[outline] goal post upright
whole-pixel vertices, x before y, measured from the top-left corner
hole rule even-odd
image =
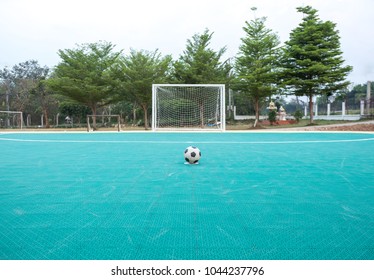
[[[19,115],[19,125],[20,129],[23,129],[23,112],[21,111],[0,111],[0,114],[4,114],[8,115],[8,119],[7,120],[9,123],[6,124],[7,127],[9,125],[10,121],[9,120],[9,116],[10,114]]]
[[[225,95],[226,91],[225,89],[225,85],[221,85],[223,86],[220,88],[221,93],[220,91],[221,100],[222,99],[220,108],[221,112],[222,120],[223,120],[221,126],[222,127],[221,130],[224,131],[226,130],[226,110]]]
[[[225,84],[152,84],[152,131],[163,130],[188,130],[221,131],[225,130]]]
[[[152,87],[152,123],[151,128],[152,126],[152,131],[155,131],[156,129],[156,116],[157,112],[156,105],[156,86],[157,88],[158,84],[153,84]]]

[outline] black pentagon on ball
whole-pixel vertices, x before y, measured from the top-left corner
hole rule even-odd
[[[189,162],[189,159],[187,158],[184,159],[188,162]]]
[[[187,153],[188,152],[188,148],[186,149],[185,149],[184,153]]]
[[[191,154],[191,157],[196,157],[196,152],[191,152],[190,156]]]

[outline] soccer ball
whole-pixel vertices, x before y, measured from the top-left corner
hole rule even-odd
[[[197,164],[201,156],[201,152],[200,152],[199,148],[192,146],[190,146],[186,148],[184,152],[184,156],[187,163],[192,164]]]

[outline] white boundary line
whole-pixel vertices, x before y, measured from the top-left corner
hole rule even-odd
[[[155,132],[151,130],[123,130],[119,132],[115,131],[96,131],[91,135],[98,134],[161,134],[202,134],[206,133],[213,134],[365,134],[374,135],[374,131],[319,131],[315,130],[311,131],[305,130],[295,130],[267,129],[265,130],[255,130],[251,131],[247,130],[237,130],[215,131],[208,130],[204,131],[199,130],[197,131],[181,131],[183,130],[175,131],[159,131],[159,130]],[[19,134],[88,134],[87,131],[24,131],[26,130],[2,131],[0,129],[0,135]]]
[[[369,138],[333,140],[311,140],[289,141],[163,141],[151,140],[147,141],[137,140],[62,140],[40,139],[28,139],[10,138],[6,138],[0,137],[0,141],[23,142],[49,143],[103,143],[124,144],[128,143],[151,144],[206,144],[248,144],[255,145],[262,144],[299,144],[322,143],[340,143],[359,142],[374,141],[374,138]]]

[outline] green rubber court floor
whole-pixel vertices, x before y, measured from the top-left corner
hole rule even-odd
[[[297,260],[355,260],[374,259],[374,134],[354,133],[10,133],[2,133],[0,139],[0,260],[49,260],[152,260],[255,259],[272,260],[276,259]],[[200,164],[191,166],[184,163],[183,151],[190,144],[200,148],[202,155]]]

